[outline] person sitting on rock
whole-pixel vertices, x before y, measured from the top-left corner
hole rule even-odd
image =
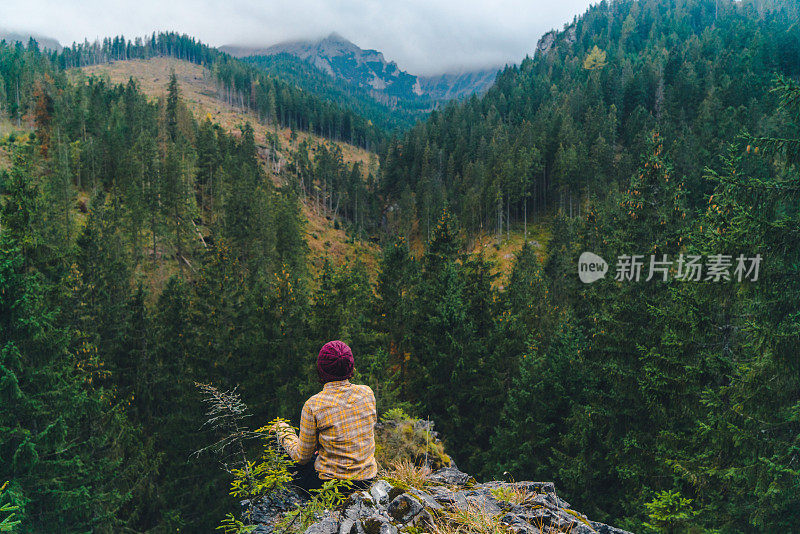
[[[375,398],[370,386],[350,384],[354,366],[354,359],[350,347],[339,340],[326,343],[319,352],[316,367],[323,390],[307,400],[302,409],[298,436],[288,424],[283,423],[278,426],[278,440],[296,465],[291,471],[296,486],[307,492],[321,487],[327,479],[350,480],[359,489],[366,489],[377,474],[377,463],[374,456],[375,448],[374,428],[377,420]]]

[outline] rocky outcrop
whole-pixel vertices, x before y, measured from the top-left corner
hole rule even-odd
[[[563,31],[552,30],[544,34],[538,41],[536,49],[537,53],[541,53],[542,55],[546,55],[557,46],[560,44],[569,45],[573,45],[577,39],[577,27],[573,24],[568,27]]]
[[[421,488],[408,487],[399,481],[378,480],[368,490],[352,493],[338,510],[327,511],[305,530],[305,534],[395,534],[424,531],[424,526],[436,521],[457,522],[474,515],[490,519],[499,529],[516,534],[543,534],[549,532],[580,534],[630,534],[625,531],[594,521],[571,509],[570,504],[558,497],[553,482],[498,482],[478,483],[470,476],[454,467],[446,467],[432,474]],[[253,518],[258,525],[255,532],[264,534],[273,533],[276,518],[281,515],[281,508],[292,501],[280,496],[280,502],[258,503]]]
[[[545,33],[539,40],[537,44],[536,50],[541,53],[545,55],[549,53],[555,43],[557,33],[554,29],[552,31]]]

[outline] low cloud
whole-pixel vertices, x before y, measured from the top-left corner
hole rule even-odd
[[[469,0],[409,0],[389,2],[385,0],[280,0],[207,0],[199,2],[186,0],[125,2],[92,0],[30,0],[26,2],[6,2],[0,8],[0,24],[11,29],[38,33],[56,38],[63,44],[121,34],[130,38],[164,30],[188,33],[213,46],[229,44],[268,45],[285,40],[320,37],[335,31],[362,47],[379,50],[405,70],[418,74],[428,74],[465,68],[479,68],[519,62],[527,54],[532,53],[540,36],[551,28],[560,28],[585,10],[591,2],[587,0],[526,0],[503,0],[496,2]]]

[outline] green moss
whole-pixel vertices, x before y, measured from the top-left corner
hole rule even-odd
[[[583,523],[591,528],[591,524],[577,512],[573,510],[564,508],[562,510],[572,515],[582,522]]]

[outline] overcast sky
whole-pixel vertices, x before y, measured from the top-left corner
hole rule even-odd
[[[221,0],[139,0],[135,1],[91,0],[0,0],[0,27],[37,33],[55,38],[63,44],[121,34],[131,38],[162,30],[172,30],[190,34],[211,45],[236,44],[268,45],[291,39],[320,37],[336,31],[363,48],[372,48],[383,52],[387,60],[395,60],[401,68],[415,74],[427,74],[462,68],[472,68],[516,63],[533,50],[539,37],[548,30],[561,27],[576,15],[584,12],[593,0]]]

